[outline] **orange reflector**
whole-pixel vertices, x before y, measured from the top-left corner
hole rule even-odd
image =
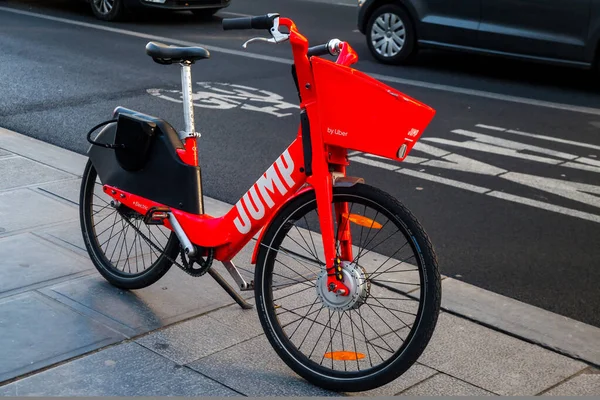
[[[329,352],[324,355],[325,358],[329,358],[334,360],[343,361],[357,360],[365,358],[365,355],[361,353],[352,352],[348,351],[335,351],[333,352]]]
[[[347,219],[356,224],[364,227],[376,229],[381,229],[382,225],[371,219],[360,215],[354,214],[350,214],[344,213],[343,216]]]

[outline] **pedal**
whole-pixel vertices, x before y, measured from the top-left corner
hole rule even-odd
[[[169,217],[170,208],[166,207],[152,207],[147,212],[144,217],[144,222],[148,225],[164,225],[164,219],[168,219]]]

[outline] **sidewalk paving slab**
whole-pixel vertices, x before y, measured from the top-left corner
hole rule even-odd
[[[78,218],[77,209],[66,205],[60,202],[50,199],[45,196],[27,188],[21,188],[15,190],[0,192],[0,227],[4,228],[3,237],[14,231],[40,228],[45,225],[60,223],[70,220],[74,220]]]
[[[430,378],[425,380],[405,391],[400,394],[403,396],[496,396],[494,394],[463,381],[442,373],[438,373]]]
[[[143,289],[132,291],[121,290],[109,284],[104,278],[97,274],[62,283],[40,290],[45,294],[76,309],[83,314],[91,316],[98,313],[118,323],[114,328],[120,330],[119,325],[130,328],[122,333],[138,335],[212,310],[234,302],[208,275],[200,278],[194,278],[173,266],[158,283]]]
[[[586,364],[529,343],[490,329],[464,319],[442,312],[430,343],[419,360],[423,364],[472,384],[483,389],[503,396],[520,395],[534,395],[587,368]]]
[[[137,339],[137,343],[181,365],[187,364],[263,334],[257,314],[255,309],[243,310],[236,304],[158,331]]]
[[[93,268],[92,262],[74,254],[30,233],[24,233],[16,235],[0,238],[0,294],[12,290],[38,283],[88,270]]]
[[[442,300],[442,307],[448,310],[459,314],[484,324],[518,336],[576,358],[585,360],[600,365],[600,328],[585,324],[567,317],[550,312],[502,295],[483,290],[467,283],[448,277],[443,282],[444,294]]]
[[[269,396],[339,396],[339,394],[319,388],[309,383],[293,372],[275,353],[265,336],[262,335],[237,345],[191,363],[187,365],[202,374],[218,381],[231,388],[248,396],[256,397]]]
[[[593,368],[589,368],[580,374],[562,383],[547,391],[542,395],[546,396],[593,396],[597,397],[600,396],[600,370]]]
[[[145,348],[134,343],[125,343],[43,372],[25,379],[0,388],[0,395],[7,396],[171,396],[239,396],[239,394],[212,380],[202,376],[187,368],[179,366]]]
[[[16,157],[12,158],[6,158],[0,159],[0,171],[3,171],[0,175],[0,190],[5,190],[34,184],[38,184],[46,182],[55,181],[71,178],[71,175],[61,171],[22,157]]]
[[[95,321],[84,317],[70,309],[60,304],[47,299],[33,291],[25,294],[10,297],[0,300],[0,347],[2,355],[0,365],[0,382],[18,375],[30,372],[49,364],[69,359],[94,349],[123,340],[123,336]]]

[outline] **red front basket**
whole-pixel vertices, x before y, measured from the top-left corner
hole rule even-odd
[[[428,106],[405,95],[400,92],[357,70],[331,62],[314,56],[311,60],[318,101],[318,108],[320,127],[325,144],[332,145],[401,161],[407,156],[434,116],[435,110]]]

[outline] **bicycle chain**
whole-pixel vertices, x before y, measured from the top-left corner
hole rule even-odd
[[[185,258],[183,250],[180,245],[181,250],[180,254],[182,261],[185,265],[185,266],[173,259],[169,256],[162,250],[156,245],[129,220],[121,211],[115,208],[117,212],[147,243],[153,247],[166,258],[190,276],[197,277],[204,275],[208,270],[212,263],[212,257],[207,261],[207,265],[198,264],[202,267],[199,272],[195,272],[191,267],[191,266]]]

